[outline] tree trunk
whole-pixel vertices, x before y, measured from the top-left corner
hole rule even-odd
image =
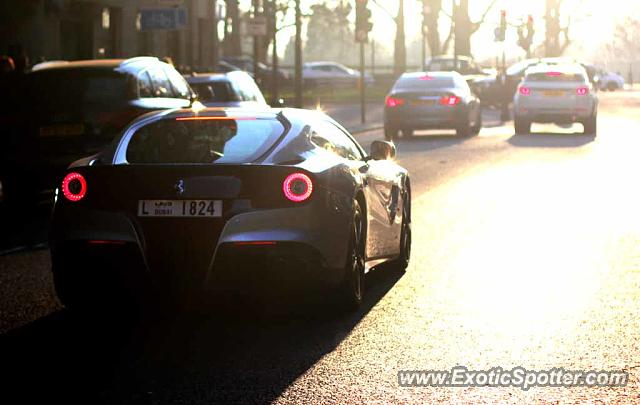
[[[404,14],[404,0],[399,0],[398,13],[396,19],[396,33],[394,53],[394,75],[400,75],[406,71],[406,52]]]
[[[570,43],[569,38],[567,34],[569,27],[562,28],[560,24],[560,7],[563,0],[546,0],[546,10],[545,23],[546,27],[545,48],[545,57],[557,57],[562,55]],[[561,42],[561,35],[564,31],[565,42]]]
[[[231,21],[231,32],[227,32],[224,41],[225,55],[230,56],[239,56],[242,54],[241,43],[241,23],[238,0],[226,0],[227,8],[227,19]]]
[[[460,0],[459,7],[453,6],[456,8],[454,16],[455,24],[455,34],[454,51],[456,55],[471,56],[471,36],[473,32],[472,25],[469,15],[469,0]]]
[[[426,35],[431,57],[432,56],[436,56],[442,53],[440,36],[438,24],[438,19],[442,6],[442,0],[424,0],[424,6],[428,8],[428,12],[425,13],[426,16],[425,21],[427,31]]]

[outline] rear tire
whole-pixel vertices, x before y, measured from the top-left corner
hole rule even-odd
[[[468,137],[472,133],[472,129],[468,118],[467,118],[462,122],[460,123],[456,129],[456,132],[457,136],[464,137]]]
[[[473,126],[471,131],[472,133],[472,135],[477,135],[480,133],[482,126],[482,112],[480,108],[477,116],[475,125]]]
[[[390,127],[385,125],[384,130],[385,140],[390,141],[397,139],[398,135],[398,129]]]
[[[516,117],[514,121],[514,125],[515,133],[516,135],[520,135],[529,134],[531,131],[531,122],[525,120],[520,118]]]
[[[583,122],[583,128],[584,126],[583,134],[588,135],[594,135],[594,137],[597,133],[597,115],[595,114]]]
[[[364,283],[365,257],[365,232],[363,214],[357,199],[354,203],[354,211],[351,223],[349,246],[348,254],[345,265],[345,273],[343,281],[337,289],[339,312],[348,312],[358,309],[362,303],[365,287]]]

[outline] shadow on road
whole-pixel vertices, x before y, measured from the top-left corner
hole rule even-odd
[[[356,313],[339,317],[330,314],[323,303],[299,306],[287,304],[273,311],[280,303],[219,310],[208,316],[183,313],[144,316],[132,323],[110,320],[104,317],[80,318],[64,309],[0,336],[0,355],[4,389],[0,396],[22,398],[27,402],[31,397],[46,398],[49,403],[59,400],[81,400],[85,403],[227,403],[250,402],[268,403],[278,397],[295,379],[308,370],[321,358],[335,349],[400,278],[397,274],[377,269],[367,275],[369,289],[363,307]]]
[[[16,250],[38,248],[45,246],[48,238],[48,227],[51,210],[51,205],[29,205],[18,208],[0,203],[0,238],[0,256],[4,253]]]
[[[595,135],[585,135],[580,132],[574,133],[534,133],[523,135],[514,135],[507,141],[512,145],[518,147],[531,147],[554,148],[568,148],[584,146],[595,141],[596,137]]]

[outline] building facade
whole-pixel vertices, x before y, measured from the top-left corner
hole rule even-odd
[[[204,69],[215,65],[218,53],[216,0],[31,0],[34,5],[10,33],[0,38],[0,54],[24,53],[34,62],[45,60],[70,60],[100,58],[124,58],[142,55],[149,55],[161,57],[170,56],[176,65],[183,65],[198,69]],[[168,9],[181,9],[182,25],[175,26],[162,19],[164,11],[172,12]],[[153,24],[145,24],[145,17]]]

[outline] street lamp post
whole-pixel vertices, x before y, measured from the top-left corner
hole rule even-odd
[[[302,46],[301,29],[302,31],[301,22],[301,15],[300,0],[295,0],[295,25],[296,29],[295,38],[295,85],[294,83],[295,91],[295,105],[298,109],[303,107],[303,97],[302,90],[303,92],[302,79]]]

